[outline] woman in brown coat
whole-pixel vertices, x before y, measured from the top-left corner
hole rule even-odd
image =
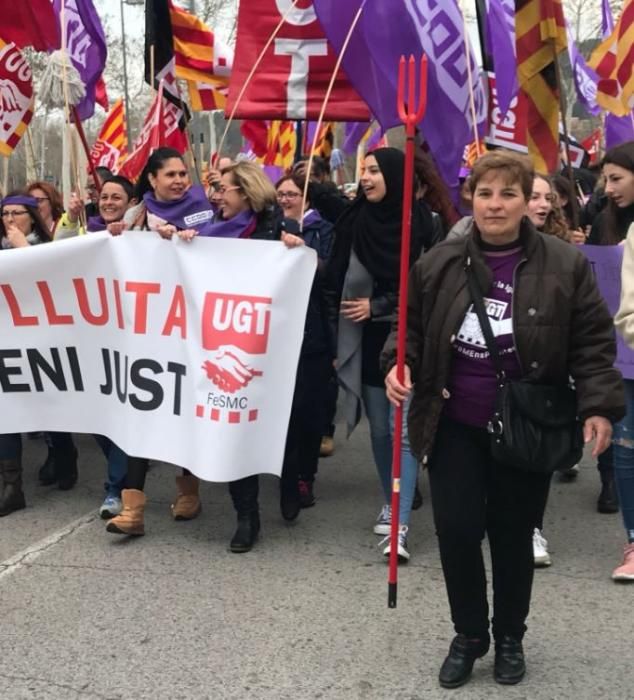
[[[497,386],[495,370],[467,287],[466,267],[470,264],[482,293],[507,379],[565,387],[572,376],[576,385],[578,415],[582,422],[585,442],[595,441],[594,456],[606,449],[611,439],[611,421],[624,414],[624,400],[621,376],[613,367],[615,344],[612,319],[599,293],[588,262],[576,248],[552,236],[539,233],[525,216],[534,183],[531,165],[521,157],[495,151],[477,161],[469,181],[473,195],[474,225],[469,235],[440,244],[420,259],[411,273],[408,303],[407,365],[404,385],[398,382],[395,369],[395,336],[389,338],[383,356],[388,398],[397,405],[413,391],[409,414],[409,439],[416,456],[428,466],[435,525],[456,636],[439,674],[440,685],[451,689],[468,681],[475,660],[488,652],[490,641],[486,578],[481,543],[485,533],[490,543],[494,597],[492,628],[495,645],[495,681],[504,684],[517,684],[525,674],[522,640],[529,609],[533,576],[532,529],[543,513],[551,475],[522,470],[493,460],[487,426],[493,415]]]

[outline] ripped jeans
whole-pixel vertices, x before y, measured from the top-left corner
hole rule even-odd
[[[619,422],[614,424],[613,441],[615,482],[617,487],[624,524],[629,543],[634,542],[634,380],[624,379],[626,403],[626,416]]]

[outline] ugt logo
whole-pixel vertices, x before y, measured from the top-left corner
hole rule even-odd
[[[234,393],[246,387],[254,377],[261,376],[262,372],[254,368],[255,355],[263,355],[267,351],[271,314],[271,298],[207,292],[205,299],[202,316],[202,342],[205,350],[213,351],[212,358],[204,362],[202,366],[210,380],[221,390],[230,393]]]

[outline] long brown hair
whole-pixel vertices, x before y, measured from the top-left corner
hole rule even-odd
[[[56,222],[61,218],[64,210],[62,197],[58,190],[49,183],[44,181],[36,181],[28,184],[26,191],[30,195],[34,189],[41,189],[46,195],[50,202],[53,220]]]
[[[429,206],[432,211],[440,215],[445,232],[446,234],[460,218],[451,200],[449,191],[439,174],[431,157],[418,147],[415,152],[415,160],[414,167],[417,184],[421,186],[427,186],[422,198]]]
[[[600,242],[605,245],[617,245],[623,240],[632,221],[629,217],[625,216],[613,201],[609,198],[602,216],[603,220],[600,232]],[[601,162],[601,169],[607,164],[616,165],[634,173],[634,141],[629,141],[608,150]]]

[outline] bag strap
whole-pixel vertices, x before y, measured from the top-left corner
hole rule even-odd
[[[471,264],[471,259],[468,257],[465,267],[469,291],[480,326],[495,369],[498,380],[502,381],[506,381],[506,375],[501,362],[498,345],[492,330],[489,318],[485,308],[483,296],[479,287],[475,272]]]

